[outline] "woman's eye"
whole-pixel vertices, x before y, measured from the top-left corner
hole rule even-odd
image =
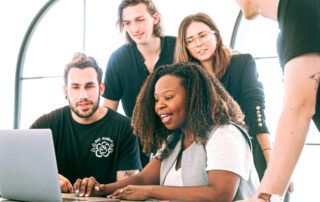
[[[204,33],[200,35],[200,38],[204,38],[208,35],[205,33]]]
[[[186,40],[187,44],[189,44],[193,42],[193,39],[188,39]]]

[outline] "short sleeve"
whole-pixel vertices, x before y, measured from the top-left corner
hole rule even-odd
[[[136,136],[132,133],[132,129],[129,129],[124,138],[122,138],[122,140],[120,144],[121,146],[119,163],[117,167],[117,170],[130,170],[141,169],[140,155],[139,150],[139,146],[138,137]]]
[[[242,177],[244,179],[248,181],[253,162],[252,154],[249,146],[245,138],[239,130],[235,126],[231,125],[226,125],[220,127],[216,129],[214,133],[208,141],[206,145],[207,157],[207,166],[206,170],[224,170],[232,172]]]
[[[105,88],[105,90],[103,94],[103,97],[108,99],[117,101],[121,99],[123,92],[121,83],[121,79],[119,74],[117,71],[120,67],[119,68],[118,57],[119,57],[116,53],[118,52],[114,52],[111,56],[108,62],[105,74],[104,82]]]

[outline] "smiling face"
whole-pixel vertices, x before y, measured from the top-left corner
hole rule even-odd
[[[64,86],[64,90],[65,94],[68,98],[69,105],[72,111],[72,116],[76,119],[74,120],[81,119],[90,119],[97,110],[99,105],[100,93],[103,92],[103,84],[99,85],[97,77],[97,73],[94,68],[90,67],[84,69],[76,68],[70,68],[68,75],[68,81],[67,86]]]
[[[217,43],[216,36],[210,31],[213,31],[210,27],[205,24],[201,22],[200,22],[195,21],[190,24],[186,30],[185,36],[186,44],[188,44],[188,40],[193,40],[194,44],[194,47],[188,47],[187,45],[187,49],[191,56],[198,60],[201,63],[211,60],[215,52]]]
[[[186,116],[185,106],[186,96],[186,92],[184,88],[181,84],[181,79],[175,76],[169,75],[165,75],[158,80],[155,86],[155,90],[154,94],[155,100],[155,110],[161,119],[162,123],[164,124],[166,128],[170,130],[179,129],[185,130]]]
[[[129,6],[123,9],[122,14],[122,19],[124,26],[124,28],[134,42],[138,44],[146,44],[151,38],[155,36],[153,32],[154,25],[158,23],[159,21],[159,15],[160,14],[156,13],[152,16],[148,11],[146,6],[143,2],[133,6]]]

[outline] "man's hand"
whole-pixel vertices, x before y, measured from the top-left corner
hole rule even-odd
[[[89,177],[91,178],[77,179],[77,180],[74,185],[75,192],[78,193],[80,197],[85,196],[85,197],[92,196],[92,195],[99,196],[104,195],[104,191],[103,186],[98,183],[94,177]]]
[[[69,193],[73,192],[73,188],[69,180],[60,174],[58,174],[59,178],[59,181],[61,192],[71,192]]]

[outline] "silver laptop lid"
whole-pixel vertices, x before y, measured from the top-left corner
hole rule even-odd
[[[0,130],[0,195],[4,198],[27,201],[62,201],[55,155],[51,131],[48,129],[27,129],[25,130]]]

